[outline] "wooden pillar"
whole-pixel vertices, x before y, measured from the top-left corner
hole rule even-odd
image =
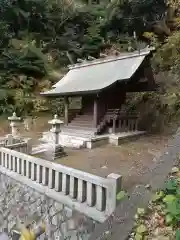
[[[98,101],[97,96],[94,100],[94,109],[93,120],[93,124],[96,129],[98,122]]]
[[[82,113],[85,107],[86,101],[86,96],[82,96],[81,105],[81,113]]]
[[[152,68],[150,61],[150,58],[147,59],[145,64],[146,64],[144,68],[144,73],[146,79],[147,77],[148,82],[148,86],[151,87],[155,86],[155,80]]]
[[[115,134],[116,130],[116,120],[117,119],[113,118],[113,124],[112,133]]]
[[[68,97],[66,95],[64,98],[64,108],[65,106],[64,111],[64,121],[65,125],[68,125],[68,103],[69,105],[68,101]]]

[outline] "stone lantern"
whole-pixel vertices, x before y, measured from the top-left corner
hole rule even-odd
[[[61,132],[61,128],[59,127],[63,124],[63,120],[62,122],[59,118],[58,120],[58,115],[56,114],[52,120],[48,121],[48,123],[52,126],[50,130],[52,132],[54,136],[53,135],[54,142],[55,144],[59,144],[59,133]]]
[[[54,118],[51,120],[47,122],[52,126],[50,130],[50,131],[53,135],[53,139],[52,152],[52,159],[54,160],[64,155],[64,151],[63,147],[59,144],[59,134],[61,131],[61,126],[63,123],[64,122],[59,119],[58,120],[58,115],[54,115]]]
[[[16,114],[15,111],[11,117],[8,117],[8,119],[10,122],[11,132],[13,137],[18,137],[20,135],[19,131],[20,121],[21,123],[21,119],[19,116],[18,118]]]

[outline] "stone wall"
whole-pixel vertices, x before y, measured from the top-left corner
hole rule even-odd
[[[104,178],[85,172],[59,164],[50,162],[43,159],[37,158],[29,155],[5,148],[0,148],[0,172],[12,178],[16,181],[18,181],[31,187],[41,193],[57,201],[67,205],[71,208],[73,208],[102,223],[116,208],[116,194],[120,191],[121,187],[122,177],[117,174],[110,174],[105,178]]]
[[[32,223],[32,228],[36,227],[43,222],[45,222],[46,228],[46,233],[42,235],[39,239],[43,240],[48,239],[55,240],[59,239],[63,240],[68,239],[73,240],[84,239],[88,239],[89,233],[91,233],[97,223],[94,221],[60,203],[57,202],[49,198],[44,195],[42,195],[30,188],[17,182],[10,178],[0,173],[0,232],[6,231],[10,234],[14,228],[15,229],[20,230],[24,224],[28,223]]]
[[[85,148],[86,146],[87,137],[85,138],[78,136],[74,136],[61,133],[59,135],[59,144],[64,147],[76,148],[80,149],[81,148]],[[49,131],[50,132],[45,132],[43,133],[43,137],[40,139],[44,142],[50,143],[54,143],[55,141],[55,139],[52,133]]]

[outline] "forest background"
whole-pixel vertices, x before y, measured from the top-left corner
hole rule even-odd
[[[156,50],[153,55],[152,62],[154,73],[159,87],[157,92],[143,93],[136,93],[129,95],[127,100],[129,108],[137,108],[141,113],[142,120],[148,119],[149,131],[163,131],[166,129],[174,127],[180,123],[180,4],[179,0],[71,0],[1,0],[0,9],[0,112],[1,116],[10,114],[14,111],[23,116],[32,115],[38,115],[38,113],[48,111],[61,114],[63,111],[63,99],[57,99],[49,100],[40,96],[39,93],[48,89],[64,75],[67,71],[67,66],[72,63],[76,63],[80,59],[89,59],[92,57],[98,58],[103,54],[111,55],[117,52],[132,51],[143,48],[148,45],[156,48]]]

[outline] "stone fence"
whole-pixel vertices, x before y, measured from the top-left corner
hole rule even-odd
[[[10,134],[4,137],[0,138],[0,147],[4,147],[9,149],[14,150],[18,152],[27,153],[25,154],[30,154],[32,150],[32,146],[31,145],[30,140],[29,138],[25,139],[19,137],[17,138],[14,137]]]
[[[120,191],[121,185],[121,176],[113,173],[107,176],[107,178],[103,178],[55,163],[54,163],[22,153],[2,147],[0,150],[0,172],[11,177],[20,182],[29,186],[53,199],[79,211],[92,218],[97,221],[102,222],[110,216],[116,207],[116,194]]]
[[[7,145],[4,147],[18,152],[29,154],[29,147],[27,142],[20,142],[22,143],[18,143],[10,145]]]
[[[0,140],[0,145],[1,147],[4,146],[18,143],[22,142],[21,139],[17,138],[15,138],[10,134],[6,135],[5,137],[1,137]]]

